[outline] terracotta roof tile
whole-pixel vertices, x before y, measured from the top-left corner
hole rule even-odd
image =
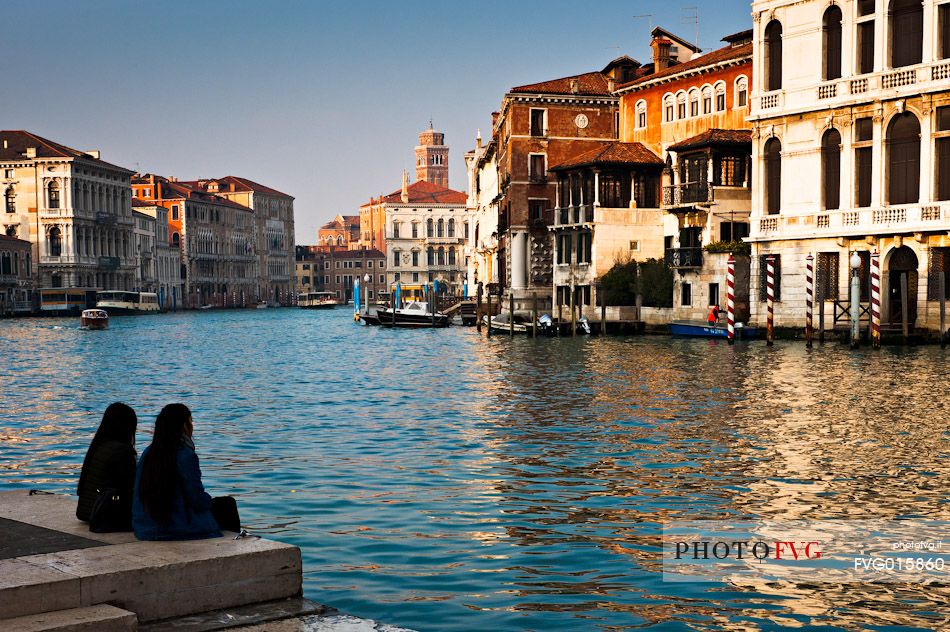
[[[465,204],[467,200],[467,194],[453,190],[425,181],[420,180],[408,185],[409,204]],[[381,199],[383,203],[402,203],[402,192],[401,188]]]
[[[554,166],[549,168],[550,171],[569,169],[592,165],[647,165],[664,166],[663,160],[639,142],[604,141],[601,146],[578,155]]]
[[[713,128],[702,133],[669,146],[667,150],[676,151],[681,151],[690,149],[715,145],[719,145],[748,146],[751,150],[751,130],[733,130],[717,129]]]
[[[578,81],[578,89],[576,94],[585,95],[599,95],[606,96],[610,95],[608,88],[608,78],[600,72],[590,72],[582,74],[531,84],[514,87],[508,92],[513,93],[546,94],[575,94],[571,86],[573,79]]]
[[[752,43],[739,46],[726,46],[686,62],[672,66],[658,72],[646,75],[633,81],[618,86],[617,92],[622,92],[634,89],[641,83],[664,77],[671,76],[707,66],[745,57],[751,58],[752,52]]]

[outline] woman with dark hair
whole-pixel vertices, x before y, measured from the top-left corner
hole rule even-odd
[[[228,500],[233,507],[233,518],[220,526],[213,513],[221,501],[212,498],[204,489],[198,460],[192,438],[193,426],[191,411],[183,404],[169,404],[163,408],[156,420],[152,443],[144,450],[137,469],[133,505],[133,524],[136,537],[141,540],[176,540],[201,539],[221,536],[221,528],[239,529],[236,506],[232,498]]]
[[[100,496],[107,495],[110,501],[115,498],[114,514],[101,524],[91,524],[92,529],[115,531],[131,531],[133,485],[136,474],[136,453],[134,447],[137,417],[133,409],[124,403],[116,402],[108,406],[85,456],[77,489],[79,499],[76,512],[77,519],[90,522]]]

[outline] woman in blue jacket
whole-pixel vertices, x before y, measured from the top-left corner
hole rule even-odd
[[[157,418],[152,442],[143,452],[137,468],[133,501],[133,526],[136,537],[141,540],[181,540],[220,537],[222,533],[212,511],[212,497],[204,491],[198,459],[192,439],[193,427],[191,412],[185,404],[171,404],[164,407]]]

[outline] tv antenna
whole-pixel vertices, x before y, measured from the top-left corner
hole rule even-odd
[[[699,11],[698,6],[688,6],[682,8],[683,14],[681,21],[682,23],[687,24],[691,23],[694,24],[695,30],[695,38],[694,43],[697,50],[699,49]]]

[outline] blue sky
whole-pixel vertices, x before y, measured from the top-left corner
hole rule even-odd
[[[353,214],[367,198],[399,188],[402,169],[413,170],[413,147],[431,117],[450,145],[450,180],[453,188],[465,190],[463,153],[472,147],[479,127],[487,134],[491,116],[508,87],[599,69],[621,53],[648,63],[650,25],[663,27],[693,41],[696,29],[685,7],[699,8],[699,44],[705,51],[720,46],[721,36],[751,27],[750,3],[738,0],[663,2],[650,1],[444,2],[348,2],[232,1],[3,0],[4,36],[1,40],[0,128],[26,129],[79,149],[102,149],[104,159],[134,169],[189,179],[239,174],[296,196],[297,243],[314,243],[316,227],[339,212]]]

